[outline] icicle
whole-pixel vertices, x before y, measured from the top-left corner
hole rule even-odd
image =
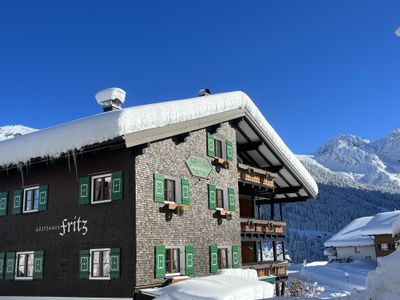
[[[22,186],[24,186],[24,180],[23,167],[24,167],[23,163],[19,163],[17,166],[17,168],[21,175]]]
[[[69,173],[71,173],[71,163],[70,159],[71,153],[73,151],[69,151],[68,153],[67,151],[67,155],[66,153],[67,157],[68,167]]]
[[[78,178],[78,173],[77,164],[76,153],[74,149],[72,152],[73,160],[75,169],[75,173],[77,180]]]

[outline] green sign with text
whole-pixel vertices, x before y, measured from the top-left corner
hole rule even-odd
[[[192,156],[188,157],[190,158],[186,161],[186,163],[192,174],[192,175],[200,177],[207,178],[212,170],[212,168],[208,160],[197,156]]]

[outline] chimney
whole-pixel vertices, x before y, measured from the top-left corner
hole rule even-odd
[[[101,91],[96,94],[95,97],[99,105],[100,104],[103,108],[103,112],[115,111],[116,110],[121,110],[121,106],[125,101],[126,92],[122,89],[118,88],[109,88]]]
[[[210,89],[206,88],[205,89],[201,89],[198,94],[199,97],[211,95],[211,93]]]

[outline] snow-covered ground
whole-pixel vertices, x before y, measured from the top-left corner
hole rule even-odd
[[[356,261],[349,263],[329,263],[325,262],[316,262],[310,263],[304,266],[293,266],[289,268],[289,286],[292,291],[297,289],[299,294],[306,298],[329,299],[341,298],[342,299],[364,299],[366,287],[366,280],[368,273],[376,268],[376,264],[371,261]]]
[[[156,296],[156,300],[178,300],[182,299],[189,300],[236,300],[245,299],[249,300],[256,299],[267,299],[273,297],[275,290],[275,286],[265,282],[259,281],[255,270],[227,269],[221,271],[216,275],[190,279],[162,288],[146,290],[148,294]]]

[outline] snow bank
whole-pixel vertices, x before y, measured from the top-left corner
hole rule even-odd
[[[182,100],[165,102],[126,108],[122,110],[99,114],[35,132],[13,139],[0,142],[0,166],[6,166],[29,162],[32,158],[43,157],[58,157],[62,154],[67,152],[81,149],[85,146],[104,142],[129,133],[138,132],[143,130],[157,128],[237,109],[245,109],[258,124],[264,133],[271,147],[275,149],[284,162],[303,182],[315,197],[318,193],[317,184],[305,168],[284,143],[253,102],[245,93],[238,91]]]
[[[272,298],[275,290],[275,286],[265,282],[259,281],[255,270],[237,270],[230,269],[222,271],[217,275],[191,279],[181,282],[153,291],[153,294],[159,295],[154,299],[161,300],[178,300],[182,299],[189,300],[240,300],[244,299],[248,300],[255,299],[261,299]]]
[[[378,258],[378,266],[376,270],[369,273],[367,279],[367,299],[376,300],[396,300],[400,299],[400,274],[399,270],[400,264],[400,251],[396,251],[389,255],[384,257]]]
[[[373,217],[372,216],[368,217],[364,217],[356,219],[351,222],[341,230],[334,235],[324,243],[324,247],[345,247],[349,246],[353,247],[358,246],[367,246],[374,245],[374,241],[368,236],[362,236],[361,233],[365,226]]]
[[[331,263],[319,264],[314,263],[311,265],[307,265],[302,268],[300,274],[303,277],[307,279],[307,281],[313,282],[313,281],[343,290],[350,291],[354,289],[359,290],[364,290],[366,285],[366,278],[369,272],[375,269],[376,265],[373,261],[357,261],[357,260],[350,263]]]
[[[394,234],[392,230],[393,230],[393,228],[397,230],[396,221],[397,223],[400,219],[400,210],[396,211],[395,211],[379,213],[372,218],[364,228],[361,232],[362,235],[369,235],[390,234]]]

